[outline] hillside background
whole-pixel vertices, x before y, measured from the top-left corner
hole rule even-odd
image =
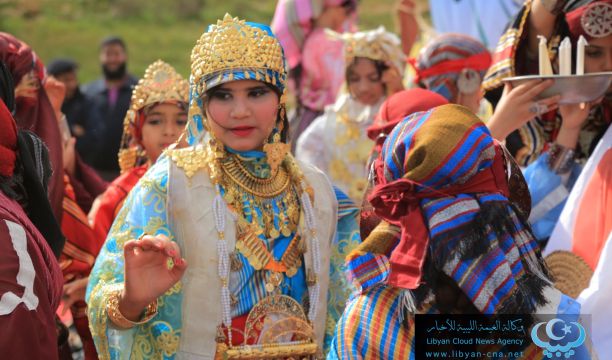
[[[127,41],[129,55],[128,70],[138,77],[142,75],[147,65],[160,58],[175,66],[185,77],[189,71],[189,57],[192,46],[207,26],[228,12],[234,16],[262,23],[270,23],[275,8],[276,0],[52,0],[0,0],[0,30],[13,34],[31,45],[45,63],[56,57],[71,57],[80,64],[79,78],[82,84],[100,76],[98,57],[98,45],[100,40],[108,35],[119,35]],[[395,32],[394,0],[359,0],[359,29],[370,29],[381,24]]]

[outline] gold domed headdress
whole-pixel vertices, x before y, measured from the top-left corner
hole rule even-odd
[[[134,167],[145,163],[148,159],[140,143],[142,136],[141,132],[144,121],[144,115],[142,111],[146,108],[152,105],[167,102],[174,102],[187,104],[189,96],[189,86],[187,81],[170,65],[160,60],[158,60],[147,67],[143,78],[139,80],[132,93],[130,107],[124,119],[124,128],[121,146],[119,153],[119,162],[121,173],[128,171]]]
[[[202,98],[207,90],[225,83],[238,80],[256,80],[265,82],[277,88],[281,96],[280,105],[284,108],[287,77],[286,65],[283,50],[278,40],[268,26],[244,21],[226,14],[223,20],[218,20],[217,24],[210,25],[208,29],[200,38],[193,49],[191,56],[190,98],[189,123],[187,129],[187,140],[190,145],[194,145],[200,141],[204,133],[204,123]]]

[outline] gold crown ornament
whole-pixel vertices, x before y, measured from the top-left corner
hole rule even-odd
[[[267,26],[244,21],[226,14],[222,20],[218,20],[216,24],[210,26],[208,30],[200,37],[192,51],[191,58],[192,82],[197,88],[197,94],[202,95],[206,90],[225,82],[242,79],[248,79],[264,81],[278,87],[283,94],[287,79],[285,62],[282,47]]]
[[[144,77],[140,80],[133,90],[131,99],[130,110],[136,112],[150,105],[163,102],[174,101],[188,103],[189,97],[189,83],[170,65],[161,60],[157,60],[149,66],[145,71]]]
[[[189,84],[172,66],[160,60],[158,60],[147,67],[143,76],[133,90],[130,105],[123,122],[123,134],[121,146],[118,156],[121,173],[131,170],[135,166],[146,161],[147,159],[145,152],[134,139],[134,130],[137,125],[138,112],[148,106],[165,102],[177,102],[187,104],[189,100]]]
[[[353,61],[356,57],[361,57],[379,61],[390,62],[395,66],[402,76],[404,72],[405,68],[406,55],[401,51],[401,42],[398,36],[392,33],[386,31],[384,27],[382,26],[374,30],[351,33],[338,33],[329,29],[324,30],[330,38],[339,40],[344,43],[344,50],[345,58],[348,64]]]

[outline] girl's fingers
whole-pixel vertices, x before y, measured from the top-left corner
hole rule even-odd
[[[180,278],[182,275],[185,271],[187,267],[187,263],[185,259],[183,258],[179,258],[179,259],[174,261],[174,265],[172,269],[172,271],[176,273]]]
[[[542,92],[553,85],[554,84],[554,80],[548,79],[549,80],[542,81],[536,84],[531,84],[525,92],[523,96],[528,99],[532,99],[539,95]],[[526,85],[530,83],[527,83],[523,85]]]
[[[513,88],[511,83],[510,82],[506,82],[504,86],[503,93],[502,92],[502,97],[505,96],[512,91]]]
[[[560,95],[557,95],[550,97],[540,100],[537,101],[538,103],[546,106],[547,108],[546,112],[553,110],[558,108],[561,97]]]
[[[175,262],[179,259],[180,259],[180,250],[179,246],[175,242],[169,241],[165,243],[164,251],[166,255],[172,258]]]

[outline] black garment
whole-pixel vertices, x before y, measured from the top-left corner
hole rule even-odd
[[[84,161],[91,165],[97,153],[97,147],[101,142],[100,136],[102,136],[101,131],[93,119],[96,118],[91,114],[92,110],[91,102],[78,87],[75,94],[72,98],[64,100],[61,109],[67,119],[72,135],[76,137],[76,150]],[[76,136],[75,131],[75,127],[81,127],[84,131],[84,135]]]
[[[119,175],[119,168],[117,155],[119,150],[123,132],[123,121],[126,113],[129,108],[132,90],[138,80],[129,74],[127,78],[120,88],[116,103],[112,107],[109,103],[108,95],[109,91],[103,78],[97,80],[85,86],[83,91],[85,95],[91,103],[90,119],[95,125],[96,136],[99,140],[95,155],[90,163],[101,175],[106,180],[110,180]]]
[[[18,170],[22,173],[22,188],[25,192],[25,204],[24,209],[28,217],[48,242],[54,254],[59,258],[65,242],[58,220],[55,218],[48,199],[47,194],[48,183],[51,176],[52,169],[50,163],[48,150],[43,141],[36,135],[28,131],[20,130],[18,133],[18,158],[22,169]]]

